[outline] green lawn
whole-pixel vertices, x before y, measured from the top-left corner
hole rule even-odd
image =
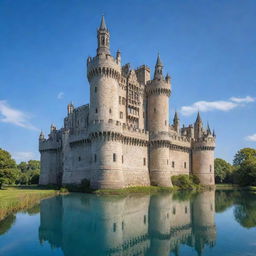
[[[25,209],[32,206],[40,201],[41,199],[49,197],[57,194],[59,192],[56,190],[42,189],[36,186],[26,186],[22,187],[18,186],[15,186],[11,187],[5,187],[4,189],[0,190],[0,220],[1,220],[11,213],[14,213],[20,210]]]

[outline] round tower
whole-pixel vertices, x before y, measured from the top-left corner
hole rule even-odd
[[[197,176],[198,176],[202,185],[212,186],[215,184],[214,169],[214,159],[215,139],[215,135],[212,135],[209,126],[208,127],[206,132],[203,128],[203,124],[199,112],[198,114],[197,119],[194,125],[194,140],[192,146],[192,173]]]
[[[170,77],[168,74],[165,79],[163,76],[163,65],[158,54],[157,61],[155,67],[154,79],[147,83],[146,89],[148,100],[148,111],[147,109],[148,117],[148,122],[147,126],[150,133],[150,144],[149,163],[151,184],[159,186],[171,186],[170,170],[169,155],[169,148],[168,144],[169,140],[168,134],[169,128],[169,100],[171,89]]]
[[[97,51],[97,55],[93,58],[89,57],[87,61],[87,75],[90,85],[90,104],[89,121],[91,122],[95,120],[103,120],[107,121],[110,119],[119,120],[119,104],[118,97],[119,81],[121,74],[120,51],[117,55],[117,59],[116,59],[110,55],[110,50],[109,43],[110,35],[109,31],[106,26],[105,21],[103,16],[99,28],[97,32],[98,46]]]
[[[124,187],[122,168],[122,147],[121,124],[119,121],[119,82],[121,75],[121,59],[120,52],[117,53],[117,58],[111,57],[109,44],[110,34],[105,22],[104,17],[103,16],[97,34],[98,43],[97,54],[94,58],[89,57],[87,61],[87,75],[90,85],[90,97],[89,120],[89,129],[91,141],[91,157],[92,161],[91,168],[91,186],[96,189],[107,188],[120,188]]]

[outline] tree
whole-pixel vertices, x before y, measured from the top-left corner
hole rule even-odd
[[[4,178],[5,180],[5,184],[15,184],[18,179],[20,175],[20,171],[19,173],[18,169],[12,168],[8,168],[10,169],[0,169],[0,178]]]
[[[214,161],[215,179],[216,183],[224,183],[222,182],[227,181],[232,172],[232,167],[229,163],[224,160],[220,158],[216,158]]]
[[[30,170],[39,170],[40,168],[40,161],[36,160],[29,160],[27,165],[27,169]]]
[[[256,158],[256,149],[250,148],[244,148],[240,150],[236,153],[236,154],[234,158],[233,163],[236,167],[237,166],[241,165],[244,161],[249,159],[252,158]]]
[[[16,164],[15,160],[12,159],[10,153],[0,148],[0,169],[3,169],[16,168]]]
[[[21,162],[19,162],[21,163],[17,165],[19,166],[17,166],[23,174],[25,172],[27,171],[27,163],[23,161]]]
[[[242,186],[256,186],[256,158],[252,157],[251,157],[241,163],[241,164],[237,169],[234,174],[234,178],[236,183],[240,184]]]

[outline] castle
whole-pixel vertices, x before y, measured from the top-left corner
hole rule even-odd
[[[110,53],[110,34],[103,16],[97,34],[98,47],[96,56],[87,58],[87,76],[90,86],[90,104],[85,105],[75,108],[72,103],[67,105],[67,116],[64,120],[64,127],[59,130],[52,124],[48,138],[41,132],[39,139],[39,150],[41,154],[41,165],[40,184],[79,184],[85,179],[89,180],[92,188],[121,188],[131,186],[146,186],[150,185],[163,186],[171,186],[171,176],[181,174],[193,174],[199,177],[201,184],[208,185],[214,185],[214,160],[215,134],[211,132],[209,126],[205,130],[199,112],[195,124],[181,127],[177,111],[175,114],[172,125],[169,124],[169,98],[171,94],[171,77],[167,74],[164,78],[163,71],[163,65],[158,54],[154,72],[153,79],[151,79],[149,66],[143,65],[134,70],[128,64],[121,66],[121,54],[119,50],[114,58]]]

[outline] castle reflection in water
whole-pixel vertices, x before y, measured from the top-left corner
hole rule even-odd
[[[92,195],[74,195],[60,196],[50,199],[41,202],[41,221],[39,231],[39,236],[41,243],[48,241],[53,248],[60,247],[65,256],[83,255],[136,256],[134,255],[168,256],[171,252],[178,256],[179,248],[183,245],[193,247],[200,256],[204,248],[208,246],[214,246],[216,236],[216,232],[214,216],[215,212],[215,191],[206,191],[186,200],[186,197],[181,198],[174,194],[167,194],[119,197],[100,197]]]

